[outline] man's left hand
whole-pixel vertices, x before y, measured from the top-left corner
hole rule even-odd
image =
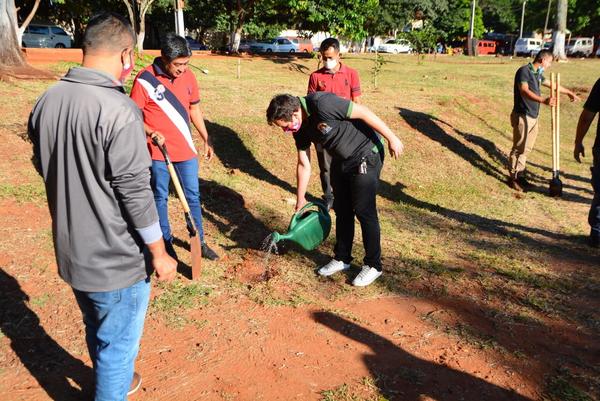
[[[569,93],[568,95],[571,102],[579,101],[582,99],[574,93]]]
[[[394,135],[388,141],[388,143],[389,151],[391,156],[396,159],[403,153],[404,147],[403,143]]]

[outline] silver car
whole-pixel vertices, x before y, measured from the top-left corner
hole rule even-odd
[[[33,47],[56,48],[68,48],[72,47],[72,40],[68,33],[61,28],[55,25],[34,24],[30,24],[23,33],[22,44],[23,47]]]
[[[298,51],[298,47],[288,39],[280,37],[278,38],[258,41],[251,44],[250,47],[250,51],[253,53],[294,53]]]

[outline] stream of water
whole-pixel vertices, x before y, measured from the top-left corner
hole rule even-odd
[[[265,256],[263,259],[263,264],[264,270],[263,277],[265,281],[268,281],[272,276],[271,268],[269,264],[269,260],[272,253],[273,254],[278,255],[278,248],[276,243],[273,239],[273,234],[269,234],[263,241],[261,245],[261,250],[265,252]]]

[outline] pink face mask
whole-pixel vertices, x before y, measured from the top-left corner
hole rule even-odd
[[[120,81],[123,85],[124,84],[126,79],[128,78],[133,69],[133,63],[131,54],[130,52],[129,59],[129,63],[124,64],[123,67],[120,77]]]
[[[292,126],[290,127],[288,127],[282,128],[285,133],[295,134],[300,128],[301,126],[300,122],[292,122]]]

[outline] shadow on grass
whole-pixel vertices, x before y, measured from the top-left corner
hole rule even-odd
[[[403,191],[406,187],[398,181],[393,185],[381,179],[379,186],[381,195],[393,202],[401,202],[416,208],[428,211],[460,223],[468,224],[482,231],[497,235],[512,237],[519,240],[523,244],[538,249],[542,249],[560,259],[565,258],[565,245],[556,243],[556,241],[568,241],[575,245],[584,245],[585,237],[567,235],[538,228],[481,216],[476,214],[458,211],[417,199]],[[596,259],[593,254],[570,252],[569,259],[592,263]],[[549,238],[548,242],[535,239],[525,234],[534,234]]]
[[[413,401],[423,400],[425,395],[437,400],[494,401],[530,401],[530,399],[476,377],[440,364],[421,359],[404,350],[385,338],[357,324],[330,312],[314,312],[313,317],[316,322],[354,341],[364,344],[370,348],[371,352],[362,356],[363,361],[369,370],[372,377],[377,378],[376,383],[380,393],[388,399],[392,400]]]
[[[75,358],[47,334],[35,312],[28,307],[29,296],[21,289],[17,280],[0,268],[0,324],[1,331],[10,341],[10,346],[25,367],[53,401],[92,399],[93,390],[93,370],[79,360]],[[68,380],[74,381],[79,388],[73,386]]]
[[[295,193],[295,189],[287,182],[280,179],[265,168],[245,145],[237,133],[228,127],[214,123],[209,121],[205,121],[207,129],[211,134],[213,145],[215,152],[226,168],[239,170],[259,180],[281,188],[290,193]]]
[[[429,114],[410,110],[402,108],[398,108],[401,115],[410,126],[456,154],[484,173],[504,183],[508,179],[506,167],[508,163],[508,157],[496,147],[492,141],[473,134],[467,133],[456,128],[450,124]],[[464,140],[480,148],[489,158],[492,162],[482,156],[476,151],[445,131],[441,125],[445,125]],[[574,202],[589,204],[592,200],[571,192],[563,191],[563,199]],[[533,183],[548,183],[548,179],[536,174],[529,172],[528,177]],[[542,194],[548,194],[547,185],[533,185],[530,191]],[[581,190],[584,188],[576,187],[564,182],[563,189]],[[576,179],[581,177],[572,176]]]

